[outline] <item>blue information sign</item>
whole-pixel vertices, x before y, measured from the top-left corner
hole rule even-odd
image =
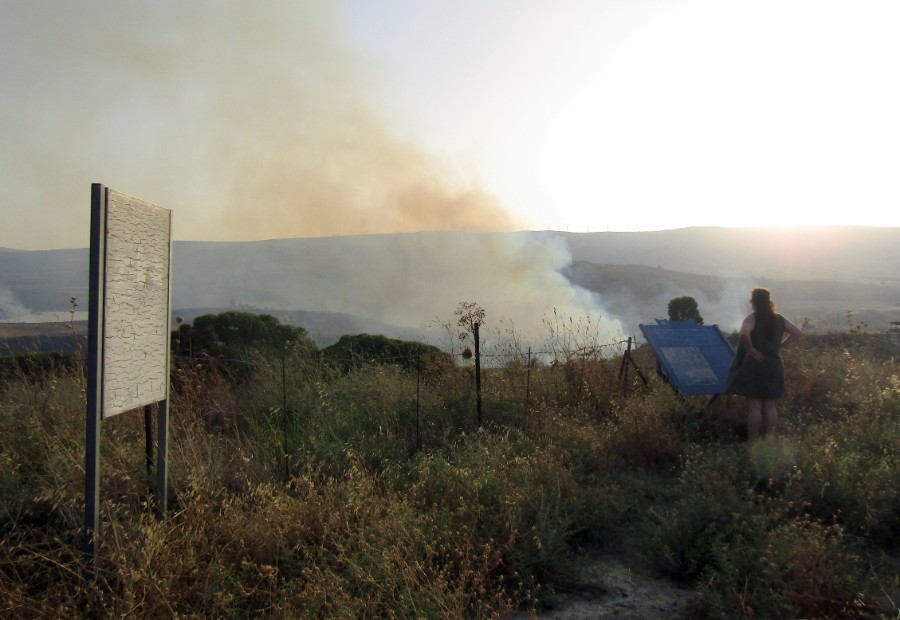
[[[678,321],[657,320],[657,325],[639,325],[640,329],[653,350],[666,377],[681,394],[688,395],[720,394],[725,392],[728,372],[734,355],[734,349],[721,332],[717,325],[699,325],[694,320]]]

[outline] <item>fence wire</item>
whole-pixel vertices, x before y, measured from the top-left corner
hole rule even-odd
[[[306,359],[285,353],[279,361],[278,356],[253,355],[246,357],[219,357],[207,355],[171,355],[170,381],[180,372],[188,368],[201,367],[211,369],[233,365],[258,371],[267,370],[281,373],[283,364],[289,364],[294,369],[299,361],[335,366],[344,363],[357,364],[361,367],[380,364],[395,364],[404,366],[414,372],[415,368],[410,362],[428,359],[430,354],[419,352],[400,354],[375,354],[365,353],[328,356],[322,359],[320,350],[314,358]],[[529,360],[533,363],[571,363],[575,361],[602,357],[605,351],[622,347],[630,343],[627,339],[608,343],[580,347],[573,349],[533,349],[504,352],[481,351],[479,357],[488,363],[482,365],[487,372],[502,370],[505,366],[492,363],[503,359],[509,363]],[[1,418],[17,415],[15,411],[8,410],[8,404],[0,407],[0,433],[44,430],[55,431],[86,424],[86,412],[66,420],[44,420],[28,423],[6,421]],[[438,353],[454,361],[458,367],[464,367],[474,362],[474,356],[471,352],[437,349]],[[46,377],[33,377],[29,387],[42,390],[39,394],[41,398],[47,398]],[[83,376],[83,360],[78,360],[74,368],[58,368],[64,373]],[[22,375],[27,379],[28,372],[23,370]]]

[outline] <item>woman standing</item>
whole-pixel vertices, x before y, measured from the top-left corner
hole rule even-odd
[[[776,400],[785,396],[784,368],[780,353],[781,348],[793,345],[803,337],[802,330],[777,312],[768,289],[756,288],[752,290],[750,302],[753,310],[742,322],[738,347],[729,372],[726,393],[747,396],[748,414],[748,442],[755,442],[761,431],[767,436],[774,435],[777,424]]]

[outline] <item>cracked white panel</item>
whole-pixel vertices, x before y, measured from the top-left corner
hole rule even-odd
[[[168,375],[169,299],[171,219],[170,211],[111,190],[108,197],[105,280],[105,321],[103,379],[104,418],[166,399]]]

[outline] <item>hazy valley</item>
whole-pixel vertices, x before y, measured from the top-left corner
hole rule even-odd
[[[173,314],[189,320],[200,313],[232,308],[263,310],[306,328],[320,344],[329,344],[345,333],[381,333],[392,337],[435,340],[437,323],[449,320],[460,301],[476,301],[487,310],[488,324],[510,323],[527,337],[540,338],[547,313],[592,317],[599,329],[622,335],[639,336],[638,324],[665,317],[668,300],[681,294],[696,297],[705,320],[732,331],[747,311],[748,291],[754,285],[770,286],[780,309],[791,318],[821,330],[841,330],[862,325],[869,331],[886,331],[900,316],[900,228],[833,228],[790,230],[690,228],[660,232],[598,233],[523,232],[517,233],[425,233],[289,239],[249,242],[175,242],[173,252]],[[67,321],[73,296],[78,299],[77,318],[82,318],[87,299],[87,249],[34,251],[0,250],[0,322]]]

